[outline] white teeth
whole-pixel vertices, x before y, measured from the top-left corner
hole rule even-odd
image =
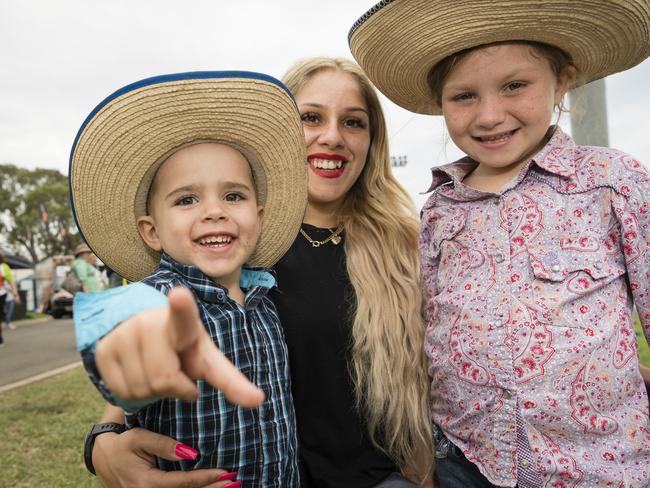
[[[493,136],[489,136],[481,137],[480,139],[485,142],[502,142],[510,138],[511,137],[511,133],[505,133],[507,134],[502,134]]]
[[[212,236],[204,238],[198,240],[199,244],[203,245],[226,244],[232,241],[232,237],[224,235],[217,236]]]
[[[341,169],[343,162],[339,160],[333,161],[335,160],[317,159],[312,159],[311,161],[312,165],[316,168],[323,169]]]

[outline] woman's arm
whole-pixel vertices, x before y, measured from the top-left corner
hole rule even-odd
[[[142,429],[132,429],[121,434],[111,433],[102,434],[96,437],[92,455],[93,464],[98,479],[104,487],[119,488],[136,486],[140,487],[181,488],[224,488],[233,483],[236,473],[230,473],[221,469],[200,469],[187,472],[179,471],[167,473],[156,468],[156,457],[174,461],[182,459],[176,453],[176,447],[180,444],[173,439]],[[101,423],[110,422],[122,423],[124,416],[120,408],[107,404],[100,421]]]

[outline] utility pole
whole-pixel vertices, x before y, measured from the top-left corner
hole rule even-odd
[[[572,136],[575,142],[580,145],[601,146],[605,147],[609,146],[607,111],[606,104],[606,98],[605,79],[600,79],[575,89],[569,92],[571,127]]]

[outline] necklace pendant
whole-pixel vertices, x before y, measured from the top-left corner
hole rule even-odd
[[[316,248],[320,247],[321,243],[321,242],[313,240],[311,242],[312,247]]]
[[[334,235],[331,237],[331,241],[334,245],[338,245],[341,241],[341,237],[338,235]]]

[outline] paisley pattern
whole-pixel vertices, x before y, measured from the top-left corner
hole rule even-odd
[[[612,149],[577,146],[558,127],[547,144],[500,194],[486,193],[464,186],[461,179],[477,164],[467,158],[433,170],[433,192],[422,210],[420,251],[427,326],[426,346],[432,383],[431,412],[433,420],[493,484],[504,486],[532,486],[526,480],[537,479],[547,487],[650,487],[650,425],[648,398],[638,367],[632,308],[636,304],[646,336],[650,341],[650,175],[644,166],[629,156]]]

